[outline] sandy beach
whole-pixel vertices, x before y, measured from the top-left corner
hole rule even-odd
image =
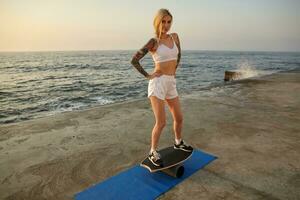
[[[217,156],[219,158],[192,176],[163,195],[159,199],[171,200],[178,199],[272,199],[293,200],[300,199],[300,142],[300,70],[294,70],[270,75],[258,78],[254,78],[231,82],[222,86],[211,87],[194,93],[180,96],[184,118],[183,133],[183,138],[194,147]],[[140,162],[149,151],[151,131],[155,121],[151,108],[149,100],[145,98],[137,100],[95,107],[90,109],[62,113],[47,117],[12,124],[0,125],[0,199],[26,199],[30,200],[55,199],[72,199],[74,195],[92,185],[100,182]],[[172,145],[174,139],[171,114],[166,106],[167,114],[167,124],[160,138],[159,148]]]

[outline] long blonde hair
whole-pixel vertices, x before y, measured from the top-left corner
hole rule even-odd
[[[164,17],[168,15],[171,17],[171,25],[173,21],[173,16],[171,14],[168,9],[160,8],[162,9],[159,9],[154,18],[153,24],[155,31],[155,35],[158,40],[157,42],[158,44],[161,36],[162,28],[162,22],[161,24],[163,17]]]

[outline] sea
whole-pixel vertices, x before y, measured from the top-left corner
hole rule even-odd
[[[8,124],[74,110],[80,110],[97,106],[137,99],[147,99],[147,91],[148,81],[131,65],[130,61],[136,50],[101,50],[97,51],[72,51],[30,52],[0,52],[0,124]],[[225,70],[234,71],[240,71],[244,75],[239,79],[246,79],[294,69],[300,67],[300,52],[233,51],[182,50],[182,57],[176,75],[178,93],[182,95],[202,90],[213,85],[224,84],[224,74]],[[148,73],[153,72],[154,64],[150,54],[148,54],[139,61]]]

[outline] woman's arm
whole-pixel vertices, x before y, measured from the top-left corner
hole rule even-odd
[[[178,50],[179,50],[177,58],[177,61],[176,70],[178,66],[181,58],[181,50],[180,41],[177,33],[174,33],[175,37],[176,37]]]
[[[139,60],[145,56],[148,52],[149,51],[154,47],[155,43],[155,39],[153,38],[151,38],[141,49],[134,54],[132,58],[131,63],[139,72],[147,78],[148,78],[149,74],[145,71],[141,65],[140,66]]]

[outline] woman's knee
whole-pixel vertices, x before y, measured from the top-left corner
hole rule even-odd
[[[157,121],[155,125],[157,128],[162,129],[166,126],[166,121],[164,120],[162,121]]]

